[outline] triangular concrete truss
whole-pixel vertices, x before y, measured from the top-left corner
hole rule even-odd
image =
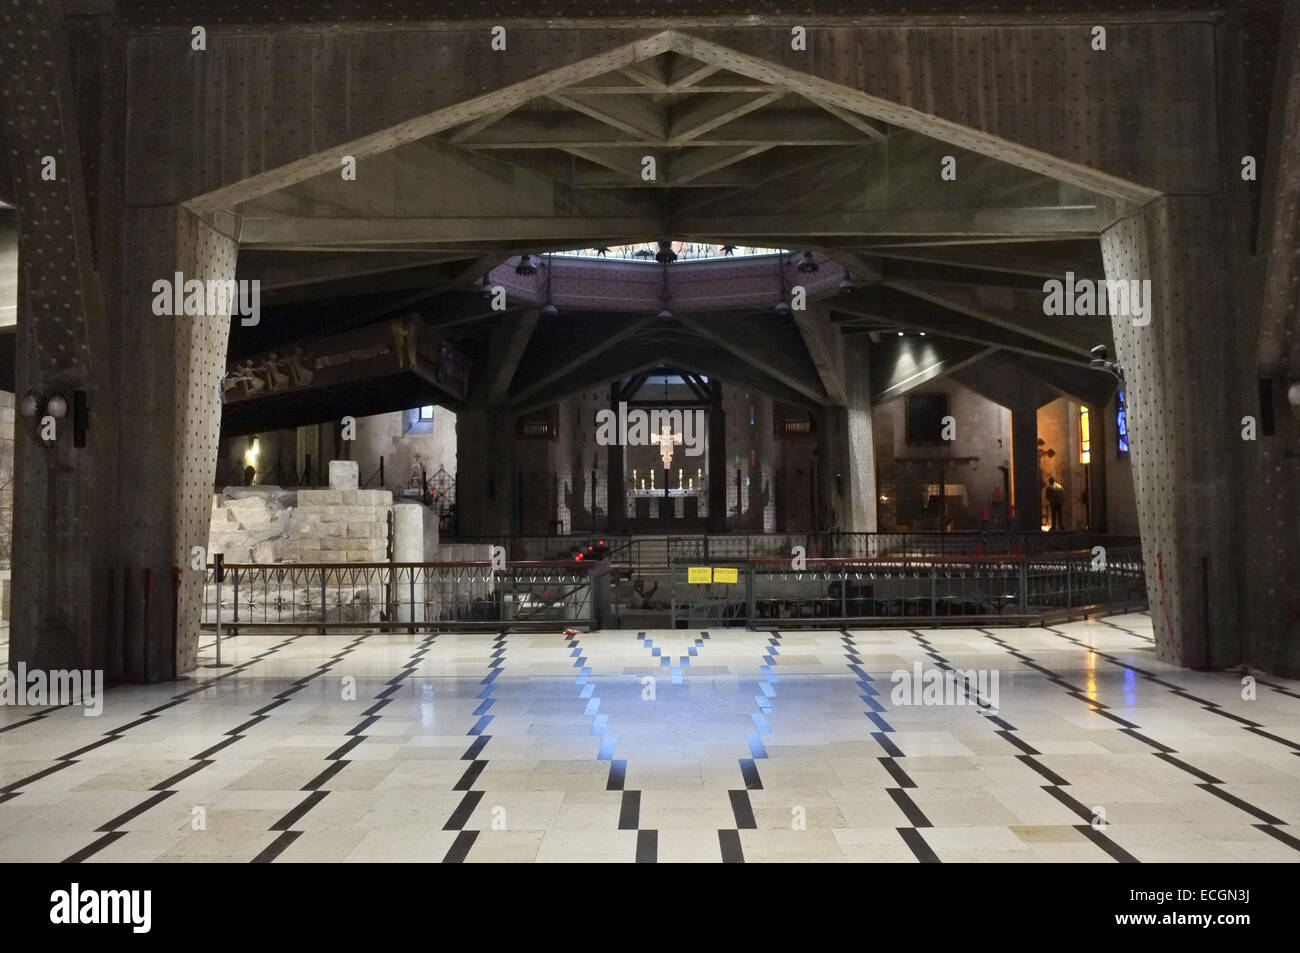
[[[374,305],[358,305],[356,323],[412,312],[438,325],[489,375],[492,400],[522,409],[660,362],[738,381],[792,402],[824,406],[844,402],[844,382],[835,365],[837,335],[867,333],[884,347],[903,334],[924,334],[954,355],[913,378],[920,383],[1000,354],[1015,355],[1017,369],[1058,368],[1053,387],[1077,382],[1076,396],[1094,398],[1108,383],[1087,370],[1090,346],[1112,343],[1108,320],[1051,318],[1042,309],[1044,280],[1102,276],[1099,231],[1150,190],[677,31],[668,31],[552,71],[353,144],[355,178],[331,170],[264,193],[238,205],[241,276],[262,278],[271,314],[282,307],[281,339],[312,333],[299,319],[317,304],[375,292]],[[841,293],[794,317],[767,309],[697,314],[656,322],[648,315],[563,315],[514,326],[535,302],[512,301],[507,312],[493,311],[470,294],[490,269],[523,255],[659,239],[810,250],[850,272]],[[489,359],[490,340],[514,335],[508,367]],[[906,381],[871,387],[878,400],[906,392]],[[538,334],[560,337],[564,353],[553,361]]]

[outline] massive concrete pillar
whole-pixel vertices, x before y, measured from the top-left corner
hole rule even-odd
[[[776,479],[778,466],[777,445],[774,435],[774,401],[770,396],[758,393],[755,397],[756,421],[757,425],[758,477],[761,481],[759,498],[763,505],[763,512],[760,524],[765,532],[774,532],[776,525]]]
[[[607,448],[607,482],[606,531],[611,534],[623,533],[628,521],[626,513],[626,481],[624,473],[625,447],[616,441]],[[620,382],[614,382],[610,388],[610,407],[617,416],[621,389]]]
[[[1236,333],[1226,286],[1224,215],[1216,197],[1161,197],[1103,232],[1102,245],[1107,281],[1151,281],[1148,315],[1112,314],[1118,360],[1125,374],[1130,455],[1154,629],[1160,657],[1191,666],[1220,668],[1241,662],[1238,575],[1240,524],[1236,518],[1247,488],[1237,487],[1244,451],[1242,418],[1254,410],[1255,373],[1249,355],[1252,333]]]
[[[1300,678],[1300,598],[1294,581],[1300,577],[1300,402],[1293,403],[1289,392],[1300,385],[1300,7],[1290,6],[1281,31],[1275,100],[1270,125],[1276,131],[1264,162],[1263,220],[1258,234],[1265,253],[1257,355],[1260,431],[1257,442],[1243,445],[1247,455],[1241,531],[1248,541],[1241,554],[1244,599],[1241,614],[1243,661],[1271,673]]]
[[[122,233],[133,237],[124,257],[125,293],[83,313],[85,339],[58,316],[60,297],[72,305],[68,291],[43,288],[39,266],[24,268],[23,312],[19,324],[19,392],[45,399],[58,392],[72,404],[77,391],[83,391],[87,429],[78,448],[73,415],[60,422],[56,441],[42,441],[35,418],[19,425],[14,540],[14,610],[12,658],[39,667],[103,666],[110,676],[140,682],[170,677],[195,666],[203,574],[193,568],[195,548],[206,551],[221,409],[220,394],[231,317],[207,291],[235,278],[235,240],[180,207],[127,210]],[[200,282],[201,314],[158,314],[153,306],[160,295],[173,307],[179,282]],[[78,343],[100,338],[107,344],[83,360],[77,357]],[[39,255],[40,239],[24,247],[24,255]]]
[[[877,527],[874,448],[872,426],[869,363],[869,339],[865,334],[843,337],[844,376],[846,405],[831,407],[828,412],[830,490],[837,528],[844,532],[874,532]]]
[[[1039,406],[1031,399],[1010,405],[1012,421],[1012,484],[1015,513],[1014,525],[1017,530],[1023,532],[1039,532],[1041,527],[1041,490],[1039,469],[1037,411]]]
[[[726,532],[727,526],[727,479],[726,422],[722,402],[722,385],[720,381],[710,380],[711,402],[707,412],[708,426],[708,505],[707,530],[712,533]]]
[[[457,415],[457,535],[465,537],[510,535],[513,531],[517,502],[514,457],[514,436],[515,416],[503,409],[479,405],[461,409]]]
[[[175,281],[223,282],[234,277],[236,246],[229,229],[163,200],[132,207],[124,199],[125,174],[118,153],[99,144],[121,140],[121,38],[105,19],[87,18],[76,24],[81,83],[74,83],[68,57],[66,23],[47,4],[8,3],[0,17],[0,32],[24,38],[21,48],[0,52],[8,141],[20,222],[20,281],[16,390],[36,403],[37,416],[21,418],[15,433],[14,573],[10,661],[38,668],[103,668],[108,678],[141,681],[167,678],[194,665],[203,571],[192,569],[193,547],[206,547],[230,314],[218,295],[198,294],[190,314],[158,314],[156,281],[166,282],[163,301],[175,305]],[[67,401],[68,415],[57,420],[53,440],[41,433],[41,418],[55,396]],[[83,139],[79,120],[94,115],[96,139]]]
[[[168,637],[175,625],[177,668],[183,672],[196,664],[203,579],[191,566],[195,547],[207,547],[221,417],[221,398],[231,317],[216,295],[205,291],[229,286],[236,274],[237,242],[228,234],[183,209],[130,209],[125,234],[134,237],[127,248],[127,292],[123,322],[120,436],[123,453],[119,495],[124,523],[120,537],[123,553],[154,570],[153,591],[139,608],[143,619],[130,630],[145,633],[144,660],[149,678],[163,677],[170,652]],[[200,314],[156,317],[154,283],[162,279],[173,281],[182,274],[186,283],[201,282],[205,290],[203,310]],[[179,574],[174,615],[171,603],[173,577]],[[153,511],[161,520],[132,518]]]

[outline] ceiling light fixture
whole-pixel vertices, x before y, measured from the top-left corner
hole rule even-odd
[[[551,258],[551,254],[549,252],[546,257],[545,265],[547,273],[546,288],[546,303],[541,310],[542,315],[548,317],[555,317],[559,315],[559,310],[553,302],[552,297],[552,288],[553,270]]]
[[[783,254],[776,256],[776,261],[778,270],[779,290],[779,297],[773,309],[774,313],[780,317],[790,316],[792,310],[787,298],[785,275],[785,259]]]
[[[520,276],[530,277],[537,273],[537,267],[533,263],[531,255],[526,255],[521,256],[515,270],[516,274]]]
[[[804,251],[802,257],[797,266],[797,271],[802,274],[816,274],[819,270],[819,264],[814,260],[812,251]]]
[[[660,240],[658,243],[658,251],[655,255],[655,259],[662,264],[670,264],[676,261],[678,256],[673,249],[671,241],[667,240]]]

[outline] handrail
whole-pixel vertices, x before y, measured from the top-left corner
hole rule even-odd
[[[1048,552],[1032,555],[1020,554],[990,555],[900,554],[896,556],[864,557],[806,557],[803,561],[804,566],[879,565],[916,564],[920,565],[943,564],[961,565],[1026,564],[1046,560],[1063,560],[1072,558],[1091,559],[1091,550],[1074,550],[1072,551]],[[793,569],[790,558],[780,557],[761,557],[746,559],[701,559],[696,562],[723,563],[742,563],[754,566],[778,565]],[[1108,551],[1107,563],[1125,555],[1135,556],[1141,554],[1132,550]]]
[[[223,563],[224,570],[236,570],[352,569],[369,570],[391,568],[491,568],[494,564],[490,561],[403,562],[402,562],[379,561],[375,562],[322,563],[316,562],[254,563]],[[566,568],[584,570],[591,565],[599,565],[599,562],[550,560],[552,561],[510,561],[506,563],[504,572],[513,569]],[[214,565],[209,563],[206,568],[213,571]]]

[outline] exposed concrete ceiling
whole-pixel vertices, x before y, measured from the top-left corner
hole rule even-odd
[[[339,169],[258,197],[239,206],[240,277],[261,278],[269,320],[256,332],[237,333],[234,348],[247,351],[332,329],[410,312],[436,324],[489,375],[491,398],[523,411],[583,387],[663,364],[740,382],[796,404],[825,405],[844,401],[843,373],[836,370],[836,334],[910,332],[953,343],[953,359],[930,362],[924,380],[1000,354],[1016,355],[1020,371],[1056,365],[1086,370],[1090,346],[1112,343],[1108,320],[1047,318],[1042,312],[1043,282],[1050,278],[1103,276],[1097,235],[1126,208],[1124,201],[854,110],[785,72],[743,62],[744,72],[724,66],[715,46],[675,42],[605,71],[579,70],[572,84],[539,86],[536,95],[355,162],[355,177]],[[671,318],[606,314],[527,318],[527,301],[496,312],[472,290],[490,269],[523,254],[663,239],[817,250],[852,274],[845,291],[795,319],[763,308]],[[505,366],[493,358],[492,336],[509,341]],[[879,400],[895,396],[896,381],[874,390]]]

